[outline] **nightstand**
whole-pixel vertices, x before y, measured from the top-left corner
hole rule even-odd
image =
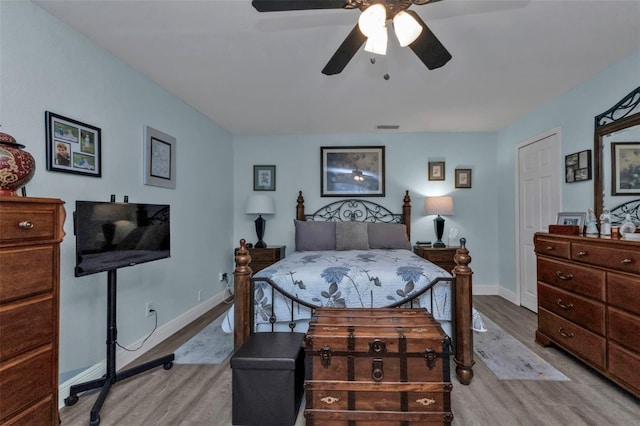
[[[454,259],[455,254],[458,247],[451,247],[437,248],[426,246],[414,246],[413,250],[415,254],[439,266],[449,272],[456,266]]]
[[[252,259],[249,265],[251,268],[253,273],[255,273],[270,266],[285,257],[286,246],[269,246],[265,248],[247,248]],[[236,254],[239,248],[234,249],[234,255]]]

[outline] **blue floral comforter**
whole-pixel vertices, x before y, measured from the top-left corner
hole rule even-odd
[[[269,284],[261,278],[270,280],[286,293],[316,306],[374,308],[387,306],[404,299],[418,292],[438,277],[451,277],[450,273],[407,250],[391,250],[308,251],[293,253],[284,259],[254,275],[255,290],[254,309],[256,329],[261,329],[260,324],[268,324],[273,310],[277,322],[287,323],[292,320],[292,310],[294,321],[311,319],[310,309],[298,304],[293,305],[277,291],[273,300]],[[414,303],[414,307],[426,307],[439,321],[447,321],[451,320],[450,282],[444,281],[436,284],[433,289],[420,297],[419,304]]]

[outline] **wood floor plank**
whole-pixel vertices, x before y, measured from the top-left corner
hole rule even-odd
[[[536,314],[496,296],[474,296],[474,304],[478,310],[568,377],[572,381],[500,381],[478,358],[474,367],[474,379],[469,386],[462,385],[453,377],[452,406],[454,425],[475,426],[552,425],[594,425],[623,426],[640,425],[640,401],[562,351],[553,347],[544,348],[533,341],[538,318]],[[158,368],[115,384],[112,389],[100,413],[102,426],[176,426],[231,425],[231,371],[228,359],[218,365],[176,365],[170,370]],[[135,363],[140,363],[171,352],[224,312],[229,306],[223,306],[213,310],[152,350]],[[91,392],[81,396],[77,404],[60,409],[62,425],[77,426],[89,424],[89,413],[98,393]],[[301,414],[296,426],[305,425]]]

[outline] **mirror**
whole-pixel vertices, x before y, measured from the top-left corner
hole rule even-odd
[[[594,148],[594,210],[597,218],[605,209],[611,209],[631,200],[640,199],[640,186],[637,194],[626,195],[618,193],[613,197],[613,188],[612,151],[612,143],[623,142],[636,142],[640,145],[640,87],[638,87],[609,110],[595,117]]]

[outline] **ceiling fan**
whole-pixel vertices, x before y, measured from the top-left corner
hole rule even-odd
[[[363,44],[366,51],[383,54],[386,50],[387,38],[387,29],[386,24],[388,20],[393,20],[394,29],[402,46],[408,46],[430,70],[444,66],[452,56],[416,13],[407,9],[412,5],[422,5],[436,2],[441,0],[252,0],[252,4],[257,11],[262,12],[320,9],[358,9],[362,11],[358,23],[344,40],[322,71],[323,74],[332,75],[340,73]]]

